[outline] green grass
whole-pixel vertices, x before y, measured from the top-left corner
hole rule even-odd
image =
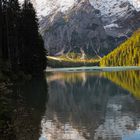
[[[87,66],[98,66],[99,64],[100,59],[98,58],[91,58],[87,59],[89,58],[83,59],[77,58],[71,59],[73,58],[67,58],[63,56],[59,57],[54,57],[48,56],[48,66],[55,68],[68,67],[72,67]]]

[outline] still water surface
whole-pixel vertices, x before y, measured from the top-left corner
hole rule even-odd
[[[49,73],[46,77],[47,83],[41,80],[34,80],[22,86],[15,88],[15,92],[21,94],[21,96],[24,96],[24,100],[17,103],[17,118],[13,121],[16,123],[16,127],[14,131],[16,134],[16,139],[19,140],[140,140],[140,71],[135,71],[106,72],[79,72],[75,73],[69,72],[59,72]]]
[[[124,71],[120,72],[86,72],[70,73],[62,72],[50,74],[47,78],[48,84],[48,91],[49,99],[46,105],[46,109],[41,121],[41,130],[42,134],[39,140],[140,140],[140,77],[140,71]]]

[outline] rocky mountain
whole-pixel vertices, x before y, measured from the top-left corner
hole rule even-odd
[[[108,53],[113,49],[119,44],[131,35],[133,31],[140,27],[140,12],[139,14],[140,6],[140,0],[32,0],[33,3],[37,11],[40,23],[40,31],[43,37],[45,42],[45,46],[48,50],[50,54],[55,54],[59,52],[63,53],[72,51],[79,52],[84,50],[86,53],[94,55],[99,55],[101,56]]]

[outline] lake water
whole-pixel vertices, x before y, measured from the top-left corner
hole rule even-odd
[[[47,74],[46,81],[41,80],[37,79],[25,84],[22,86],[17,86],[14,92],[19,93],[17,94],[24,97],[24,100],[16,102],[16,119],[14,119],[14,124],[16,124],[14,131],[17,140],[140,140],[140,70],[134,71],[130,71],[110,72],[100,72],[96,71],[86,72],[85,71],[79,72],[56,72]]]

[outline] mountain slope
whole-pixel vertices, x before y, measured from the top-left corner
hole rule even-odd
[[[40,31],[45,41],[45,46],[48,50],[49,54],[54,55],[57,53],[62,52],[66,53],[70,51],[80,52],[80,48],[90,55],[98,55],[102,56],[113,50],[117,46],[131,35],[136,29],[140,27],[139,21],[140,13],[139,14],[140,6],[140,0],[81,0],[31,0],[38,14],[39,19],[40,23]],[[24,0],[19,0],[22,1]]]
[[[132,65],[136,66],[140,66],[140,30],[137,31],[127,40],[123,43],[117,48],[112,52],[106,56],[102,58],[101,62],[100,60],[100,65],[103,66],[134,66]]]
[[[41,31],[45,41],[45,44],[51,54],[54,54],[60,51],[64,50],[64,52],[71,52],[69,51],[79,52],[82,50],[86,51],[84,52],[93,55],[101,54],[107,53],[103,50],[109,50],[109,43],[110,43],[107,35],[106,34],[100,18],[100,12],[92,7],[89,2],[82,2],[77,4],[77,6],[72,8],[69,12],[70,13],[66,14],[60,12],[53,15],[53,19],[52,21],[52,16],[48,17],[41,25]]]

